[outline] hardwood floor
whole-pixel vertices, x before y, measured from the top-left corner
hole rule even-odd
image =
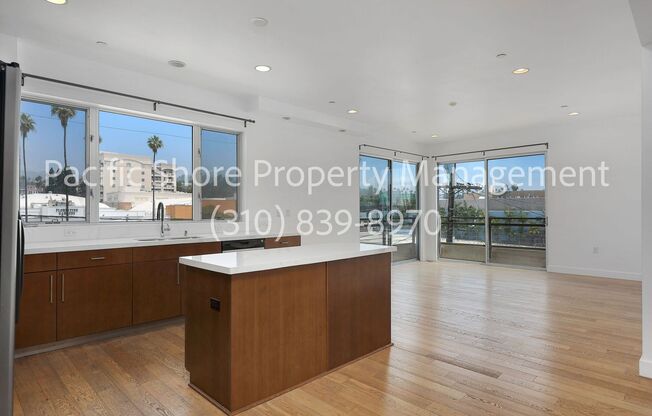
[[[242,414],[247,415],[581,415],[652,415],[652,381],[636,375],[641,345],[641,294],[640,283],[455,263],[409,263],[393,267],[392,310],[394,346],[312,382]],[[218,415],[223,414],[188,387],[183,361],[183,326],[178,324],[152,331],[16,360],[16,415]]]

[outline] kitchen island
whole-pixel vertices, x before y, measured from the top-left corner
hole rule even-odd
[[[190,386],[228,413],[238,413],[346,364],[391,345],[391,253],[396,247],[361,244],[324,244],[259,251],[249,251],[182,257],[180,262],[187,284],[187,302],[185,347],[186,367],[190,374]]]

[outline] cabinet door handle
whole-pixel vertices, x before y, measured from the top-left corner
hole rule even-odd
[[[65,274],[62,273],[62,281],[61,279],[62,286],[61,291],[62,289],[61,296],[61,302],[64,303],[65,301]]]
[[[281,246],[282,245],[286,245],[289,244],[289,241],[280,241]]]
[[[54,294],[53,290],[54,284],[54,277],[51,273],[50,276],[50,304],[53,304],[54,302]]]
[[[95,261],[100,260],[104,260],[107,258],[103,256],[99,256],[97,257],[91,257],[90,260]]]
[[[180,285],[180,265],[178,261],[177,262],[177,285]]]

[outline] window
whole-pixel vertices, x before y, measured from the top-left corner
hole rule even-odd
[[[110,181],[106,171],[99,186],[102,197],[99,207],[99,221],[131,221],[154,220],[159,202],[165,205],[165,218],[173,220],[192,220],[192,126],[109,112],[99,111],[99,131],[100,135],[99,156],[100,165],[105,172],[110,166],[113,174]],[[105,191],[110,187],[111,192]]]
[[[82,179],[87,165],[86,152],[87,122],[87,110],[70,106],[27,100],[21,102],[20,131],[20,212],[27,223],[48,223],[80,221],[87,221],[87,193],[85,183]]]
[[[241,180],[238,165],[238,134],[202,128],[197,125],[177,123],[159,119],[100,110],[96,105],[83,108],[62,102],[45,102],[26,98],[22,100],[20,127],[20,211],[27,223],[146,221],[155,220],[158,204],[163,203],[167,220],[197,220],[213,218],[223,220],[237,216],[237,189]],[[193,193],[193,176],[199,189]],[[92,140],[96,134],[99,140]]]
[[[237,135],[229,133],[207,130],[201,130],[201,167],[200,171],[201,197],[201,219],[210,219],[215,211],[215,219],[228,219],[233,218],[232,212],[237,210],[237,188],[240,181],[237,159]]]

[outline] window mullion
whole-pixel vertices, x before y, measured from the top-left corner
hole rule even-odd
[[[99,204],[100,200],[99,189],[99,120],[99,111],[97,107],[91,107],[89,110],[89,139],[87,148],[89,173],[87,176],[89,183],[87,187],[87,205],[89,208],[87,211],[90,224],[99,222]]]
[[[200,221],[202,218],[201,195],[201,188],[195,184],[194,173],[201,165],[201,127],[193,124],[192,154],[192,158],[191,183],[193,184],[192,189],[192,196],[193,218],[194,221]]]

